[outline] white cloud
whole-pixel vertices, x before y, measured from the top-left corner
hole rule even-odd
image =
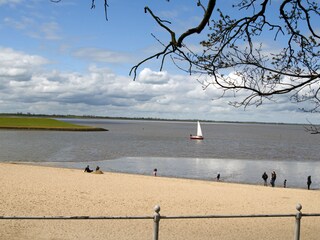
[[[92,48],[81,48],[83,49],[79,49],[73,53],[73,57],[74,56],[78,58],[84,59],[92,61],[108,63],[126,63],[132,61],[131,57],[127,54],[122,53],[113,51],[109,51],[104,49]]]
[[[1,51],[0,58],[0,62],[1,66],[10,67],[19,67],[24,68],[37,67],[48,63],[48,61],[44,58],[40,56],[24,54],[23,52],[19,52],[14,50],[10,48],[1,48],[0,46],[0,53]]]
[[[285,120],[283,113],[290,117],[292,122],[298,121],[303,122],[308,116],[297,113],[296,108],[284,99],[276,105],[268,103],[257,109],[251,108],[246,110],[234,108],[228,105],[228,101],[233,99],[231,95],[211,102],[212,95],[216,96],[216,90],[209,87],[205,92],[194,76],[182,75],[173,75],[166,72],[159,72],[144,68],[135,82],[129,77],[119,76],[108,68],[101,68],[93,65],[89,67],[85,73],[73,72],[65,72],[54,70],[49,71],[44,68],[49,61],[40,56],[31,55],[8,48],[0,48],[0,112],[24,112],[54,114],[70,114],[142,117],[154,117],[190,119],[204,119],[238,121],[262,121],[266,120],[275,121],[273,116],[281,120]]]
[[[16,81],[29,81],[32,74],[38,69],[49,62],[46,59],[40,56],[32,55],[27,55],[21,52],[14,51],[13,49],[7,48],[0,48],[0,79],[2,82],[7,81],[14,79]]]
[[[57,40],[61,39],[59,32],[60,30],[59,26],[56,22],[50,21],[52,22],[48,22],[41,24],[40,29],[40,31],[45,39],[50,40]]]
[[[142,82],[148,84],[163,84],[168,82],[169,81],[168,77],[168,73],[166,71],[158,72],[153,71],[147,67],[140,72],[138,76],[137,81]]]
[[[6,5],[15,6],[15,5],[20,3],[23,1],[21,0],[0,0],[0,7],[2,5]]]
[[[19,16],[19,18],[12,18],[8,17],[4,18],[4,23],[8,26],[16,29],[23,32],[24,34],[33,38],[43,39],[48,40],[59,40],[62,38],[61,35],[61,31],[60,27],[58,23],[54,21],[46,21],[42,19],[38,19],[24,16]],[[39,24],[39,21],[41,21],[41,24]]]
[[[7,88],[7,91],[1,92],[0,99],[6,99],[4,105],[11,105],[11,111],[19,112],[23,106],[24,112],[29,112],[33,109],[41,109],[46,113],[55,113],[60,105],[59,113],[63,113],[73,111],[78,113],[80,110],[76,107],[88,106],[83,114],[96,114],[97,110],[101,111],[102,105],[105,110],[98,115],[101,115],[109,109],[117,111],[121,110],[129,115],[134,114],[141,115],[145,114],[153,115],[162,111],[173,114],[177,111],[182,111],[186,108],[183,104],[187,104],[188,98],[184,97],[185,92],[193,90],[192,84],[186,84],[180,81],[182,76],[171,76],[167,73],[154,72],[149,69],[143,71],[143,81],[138,80],[134,81],[129,77],[118,76],[108,69],[91,66],[86,74],[82,74],[75,72],[68,73],[56,71],[39,71],[38,67],[48,62],[48,61],[38,56],[29,55],[9,49],[2,49],[3,54],[1,60],[0,69],[3,73],[1,79],[1,84]],[[11,73],[11,79],[5,78]],[[17,67],[22,72],[15,72]],[[150,80],[154,83],[150,85]]]
[[[30,27],[30,25],[34,24],[34,20],[26,17],[22,17],[19,20],[8,17],[5,18],[4,19],[4,23],[10,27],[17,29],[22,30],[26,29]]]

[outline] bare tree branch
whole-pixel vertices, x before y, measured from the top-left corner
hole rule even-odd
[[[158,25],[164,29],[169,33],[171,38],[171,42],[165,46],[164,50],[153,55],[143,60],[136,65],[131,68],[129,75],[133,74],[135,81],[137,74],[137,69],[144,63],[152,59],[158,58],[163,55],[161,63],[160,69],[162,69],[164,61],[167,55],[172,54],[182,55],[185,60],[189,61],[190,65],[190,71],[193,64],[191,59],[190,60],[184,52],[178,49],[179,48],[183,47],[182,43],[185,38],[193,34],[197,33],[201,33],[202,31],[209,22],[211,16],[217,0],[209,0],[206,10],[203,6],[200,0],[198,0],[197,6],[201,6],[204,10],[204,14],[203,18],[197,27],[189,29],[180,35],[180,37],[176,40],[176,33],[165,24],[171,24],[170,21],[164,20],[154,14],[150,8],[146,6],[145,9],[145,13],[149,13],[158,24]]]
[[[213,10],[214,9],[216,4],[216,0],[209,0],[207,7],[205,10],[205,13],[202,19],[202,20],[197,27],[189,29],[180,36],[177,42],[177,46],[180,47],[182,47],[182,43],[185,38],[195,33],[199,34],[200,33],[202,32],[205,27],[208,23],[211,17]],[[198,1],[198,6],[202,6],[200,3],[200,1]]]

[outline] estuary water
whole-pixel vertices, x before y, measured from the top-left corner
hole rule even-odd
[[[287,187],[305,188],[308,174],[312,176],[312,189],[320,189],[320,154],[318,140],[320,135],[312,135],[304,131],[303,125],[268,124],[202,123],[202,129],[205,139],[202,141],[189,139],[189,135],[196,133],[196,122],[121,120],[73,119],[62,119],[66,121],[83,125],[102,127],[110,130],[106,132],[80,132],[5,130],[0,130],[0,162],[26,162],[33,164],[83,169],[88,164],[93,168],[99,166],[104,171],[144,174],[151,175],[154,168],[158,168],[158,175],[162,176],[210,180],[214,180],[219,171],[222,181],[255,184],[262,184],[261,174],[266,171],[270,177],[271,171],[275,170],[277,174],[276,186],[282,186],[284,179],[287,179]]]

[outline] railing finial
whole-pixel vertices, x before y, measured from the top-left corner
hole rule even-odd
[[[154,207],[154,211],[157,213],[159,213],[160,209],[160,207],[161,206],[157,205]]]
[[[299,202],[296,206],[296,209],[300,212],[302,208],[302,206]]]

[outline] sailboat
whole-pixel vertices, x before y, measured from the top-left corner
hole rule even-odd
[[[197,140],[203,140],[204,138],[202,134],[202,131],[201,126],[199,120],[197,123],[197,135],[194,135],[190,134],[190,139]]]

